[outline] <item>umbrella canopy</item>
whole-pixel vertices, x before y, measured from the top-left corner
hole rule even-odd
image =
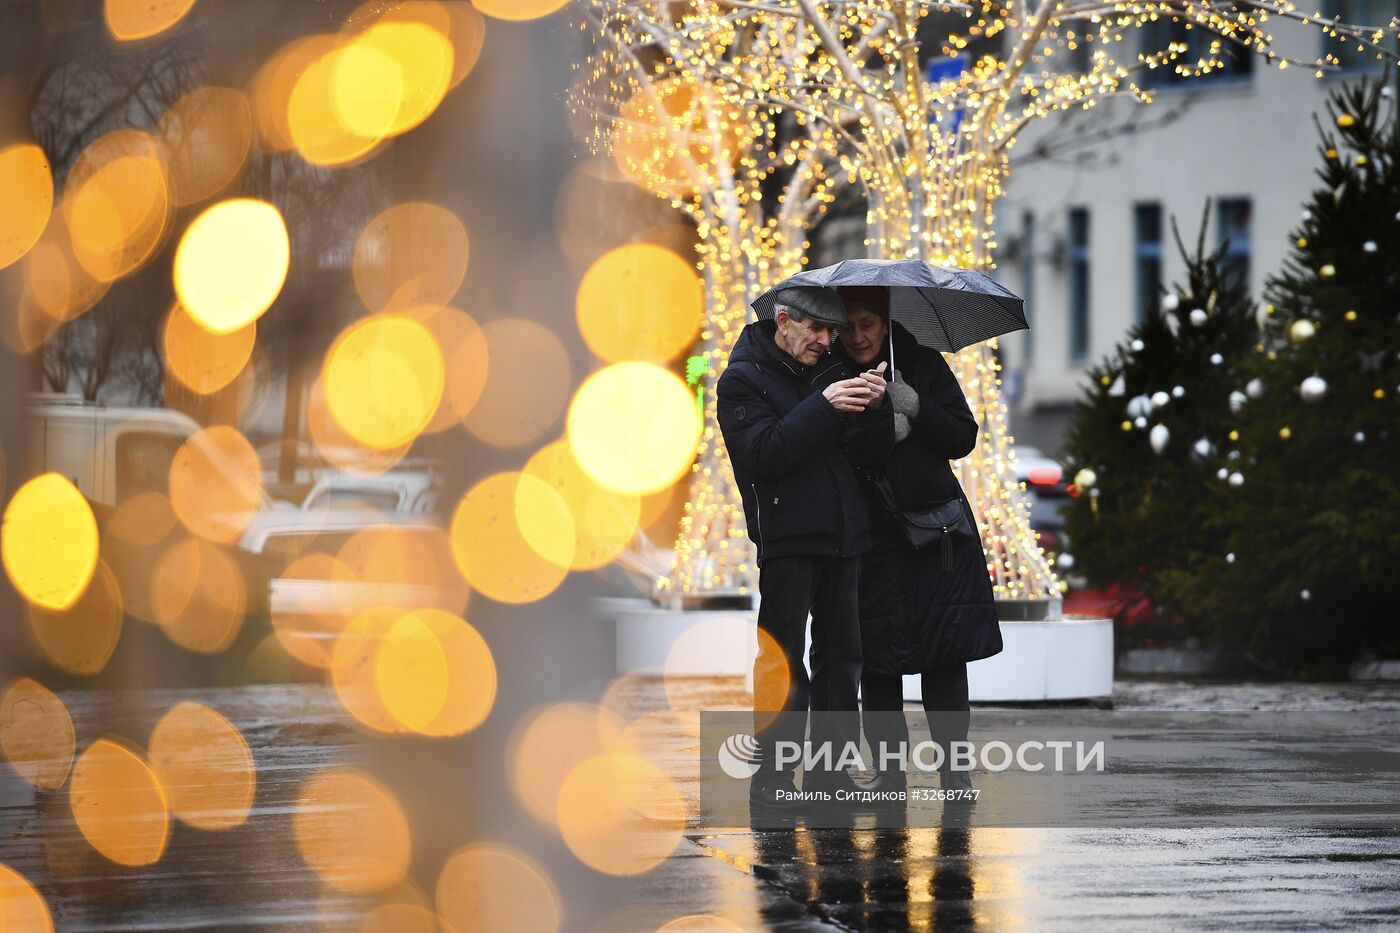
[[[962,269],[938,267],[919,260],[885,260],[853,259],[793,275],[756,299],[751,305],[760,319],[772,319],[779,291],[796,286],[813,286],[835,288],[850,286],[882,286],[888,289],[891,318],[906,327],[920,343],[943,352],[955,352],[973,344],[1028,327],[1022,299],[983,273]]]

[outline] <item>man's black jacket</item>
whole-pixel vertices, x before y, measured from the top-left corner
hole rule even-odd
[[[775,343],[776,323],[761,320],[743,329],[717,386],[718,419],[741,494],[750,537],[758,547],[758,559],[791,556],[855,556],[868,549],[871,543],[868,510],[852,462],[863,465],[882,463],[893,447],[893,410],[887,397],[869,411],[853,414],[838,412],[821,393],[832,383],[856,374],[849,364],[829,352],[811,367],[803,367]]]

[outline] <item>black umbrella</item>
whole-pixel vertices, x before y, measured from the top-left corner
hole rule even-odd
[[[839,287],[860,286],[880,286],[888,289],[890,317],[904,326],[920,343],[943,352],[955,352],[973,344],[1028,327],[1022,299],[986,275],[975,271],[935,266],[919,260],[887,260],[855,259],[793,275],[756,299],[751,305],[760,319],[772,319],[779,291],[796,286]]]

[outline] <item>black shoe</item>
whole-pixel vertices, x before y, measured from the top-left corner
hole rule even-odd
[[[777,775],[756,775],[751,781],[749,792],[750,809],[771,814],[793,814],[803,807],[791,774],[784,773]]]
[[[866,790],[879,793],[894,793],[903,794],[907,793],[907,774],[901,770],[888,770],[878,772],[873,780],[866,786]]]
[[[813,771],[804,773],[803,792],[826,792],[835,802],[838,792],[844,792],[841,800],[853,799],[849,796],[862,793],[868,789],[856,781],[844,770],[836,771]]]

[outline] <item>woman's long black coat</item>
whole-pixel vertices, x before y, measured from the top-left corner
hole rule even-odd
[[[863,556],[860,584],[860,620],[866,670],[884,674],[912,673],[992,656],[1002,651],[1002,642],[985,555],[978,534],[971,541],[953,548],[952,570],[942,571],[939,547],[916,551],[905,544],[895,523],[868,478],[863,483],[872,518],[874,547]],[[920,397],[919,413],[910,420],[910,434],[896,445],[885,471],[901,508],[918,508],[955,498],[961,498],[972,528],[976,529],[975,517],[948,461],[968,455],[975,447],[978,427],[955,376],[939,351],[919,345],[903,327],[892,321],[896,369]]]

